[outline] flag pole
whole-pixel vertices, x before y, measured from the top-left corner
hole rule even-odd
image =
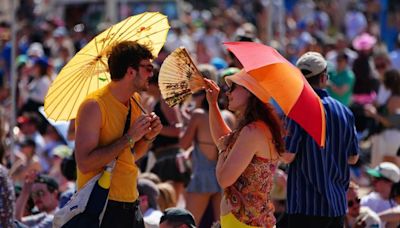
[[[12,98],[11,105],[11,112],[9,116],[10,118],[10,151],[9,149],[11,162],[13,162],[15,158],[14,147],[15,149],[15,141],[14,128],[16,125],[16,117],[17,113],[16,100],[17,76],[18,77],[17,73],[16,60],[17,50],[18,46],[16,34],[17,32],[16,11],[18,7],[19,1],[10,0],[12,9],[11,18],[11,65],[10,76],[11,100]]]

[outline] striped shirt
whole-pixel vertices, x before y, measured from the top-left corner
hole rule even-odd
[[[299,214],[311,216],[318,216],[335,217],[345,215],[347,206],[346,193],[349,183],[349,172],[348,157],[352,155],[357,155],[359,150],[355,127],[353,114],[348,108],[329,96],[325,90],[314,89],[321,99],[325,110],[326,120],[326,144],[325,148],[320,148],[317,144],[298,124],[293,121],[288,119],[287,123],[288,135],[285,139],[288,152],[296,154],[295,158],[289,166],[288,172],[287,201],[287,210],[288,214]]]

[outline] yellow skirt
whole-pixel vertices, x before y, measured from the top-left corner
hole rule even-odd
[[[228,214],[221,216],[221,222],[220,220],[221,226],[221,228],[256,228],[256,226],[250,226],[243,223],[238,220],[232,213],[228,213]]]

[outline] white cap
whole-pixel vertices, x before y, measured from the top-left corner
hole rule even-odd
[[[37,42],[33,42],[35,43],[32,43],[29,47],[27,52],[28,56],[31,56],[40,57],[44,56],[44,52],[42,44]]]
[[[373,169],[368,169],[367,172],[370,175],[376,178],[385,178],[393,182],[394,183],[396,183],[400,181],[400,170],[398,166],[390,162],[383,162]]]
[[[321,54],[317,52],[307,52],[300,57],[297,62],[296,65],[302,72],[304,76],[304,77],[309,78],[317,75],[323,72],[327,67],[327,62]]]

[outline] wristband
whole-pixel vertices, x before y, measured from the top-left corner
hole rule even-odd
[[[129,145],[130,148],[133,148],[135,144],[135,141],[127,134],[124,136],[127,138]]]

